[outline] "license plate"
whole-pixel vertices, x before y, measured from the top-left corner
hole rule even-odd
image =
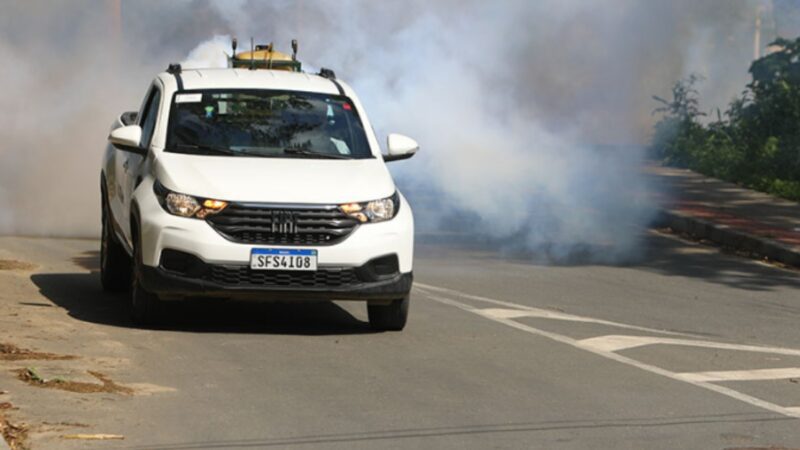
[[[251,269],[256,270],[277,270],[300,271],[313,271],[317,270],[317,250],[293,249],[253,249],[251,252]]]

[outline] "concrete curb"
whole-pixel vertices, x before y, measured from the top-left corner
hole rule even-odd
[[[771,239],[758,236],[734,229],[726,225],[718,224],[673,210],[662,210],[656,221],[657,226],[671,228],[674,232],[684,233],[696,238],[709,240],[727,248],[746,252],[794,267],[800,267],[800,248],[788,246]]]

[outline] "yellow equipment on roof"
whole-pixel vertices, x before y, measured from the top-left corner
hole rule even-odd
[[[296,59],[297,49],[297,41],[293,39],[292,44],[293,54],[289,55],[285,53],[273,50],[273,43],[266,45],[256,45],[252,51],[236,53],[236,49],[237,43],[235,38],[232,43],[233,51],[233,56],[229,57],[229,66],[235,68],[267,69],[276,70],[283,70],[297,72],[301,72],[301,63]]]

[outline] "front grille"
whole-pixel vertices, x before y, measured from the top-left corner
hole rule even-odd
[[[359,284],[360,281],[354,269],[334,269],[311,271],[261,271],[253,270],[246,266],[223,266],[215,265],[210,267],[210,271],[203,277],[208,281],[222,285],[239,286],[300,288],[325,288],[349,286]]]
[[[208,223],[218,232],[232,241],[249,244],[286,245],[320,245],[333,244],[346,238],[358,225],[358,221],[342,212],[337,206],[304,206],[292,207],[280,205],[231,204],[219,214],[207,218]]]

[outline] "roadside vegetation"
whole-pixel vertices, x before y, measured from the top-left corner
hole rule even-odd
[[[672,99],[653,97],[661,105],[653,111],[663,116],[655,127],[652,149],[666,164],[685,168],[789,199],[800,201],[800,38],[793,40],[779,39],[771,45],[781,49],[753,62],[750,69],[752,79],[742,94],[733,100],[724,112],[718,109],[709,117],[699,109],[697,84],[703,81],[700,77],[693,75],[676,83],[672,90]]]

